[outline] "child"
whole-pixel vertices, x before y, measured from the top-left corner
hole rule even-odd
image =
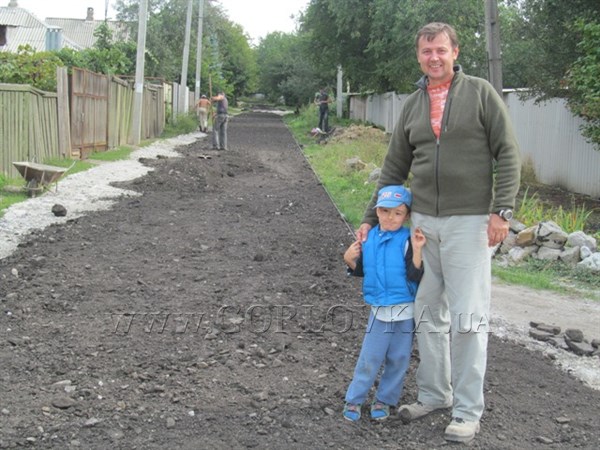
[[[418,283],[423,275],[422,251],[426,238],[420,229],[416,229],[412,237],[409,229],[403,226],[409,216],[412,194],[402,186],[388,186],[379,190],[376,211],[379,224],[370,230],[366,242],[355,241],[343,255],[351,275],[363,277],[363,294],[365,302],[372,307],[361,351],[355,368],[353,380],[347,390],[343,415],[347,420],[356,421],[360,419],[362,406],[382,364],[384,369],[370,411],[372,420],[384,420],[390,416],[390,406],[396,406],[401,396],[405,374],[409,364],[412,346],[414,323],[414,301]]]

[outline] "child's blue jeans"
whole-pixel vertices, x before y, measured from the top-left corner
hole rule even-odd
[[[375,319],[371,312],[369,319],[360,354],[355,369],[353,379],[347,390],[345,402],[355,404],[363,404],[370,389],[373,385],[381,367],[383,364],[383,371],[376,394],[376,400],[393,406],[398,404],[402,392],[405,375],[409,365],[412,347],[414,326],[414,319],[395,322],[385,322]]]

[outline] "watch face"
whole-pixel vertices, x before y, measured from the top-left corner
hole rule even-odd
[[[501,212],[501,217],[502,217],[506,220],[510,220],[513,218],[513,214],[512,210],[504,210],[502,211]]]

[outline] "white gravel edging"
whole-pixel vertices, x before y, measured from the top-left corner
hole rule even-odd
[[[112,187],[110,183],[128,181],[142,176],[153,170],[139,162],[140,158],[156,158],[160,155],[167,157],[180,157],[178,153],[174,151],[174,147],[190,144],[207,135],[196,132],[156,142],[149,146],[133,151],[128,159],[100,164],[86,171],[68,175],[58,181],[57,185],[50,186],[48,191],[42,195],[13,205],[7,209],[0,221],[0,260],[12,254],[20,243],[34,230],[43,229],[52,224],[65,222],[81,216],[88,212],[108,209],[120,196],[135,196],[140,195],[133,191]],[[51,210],[54,204],[61,204],[67,209],[67,215],[63,217],[55,217]]]

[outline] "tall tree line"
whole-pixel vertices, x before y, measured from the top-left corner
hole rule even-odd
[[[486,49],[484,0],[311,0],[298,19],[298,31],[294,33],[271,33],[252,49],[244,30],[226,17],[218,0],[207,0],[203,46],[203,86],[209,77],[235,97],[261,91],[273,100],[283,97],[288,105],[301,105],[312,101],[316,90],[322,86],[334,87],[338,64],[343,67],[346,81],[353,92],[411,92],[420,74],[416,61],[414,36],[421,26],[432,21],[448,22],[456,28],[460,41],[459,63],[468,74],[488,78],[488,67]],[[554,97],[566,98],[572,110],[587,120],[586,135],[600,146],[600,57],[597,50],[600,46],[600,0],[498,0],[500,24],[504,87],[524,89],[524,93],[540,101]],[[147,43],[150,75],[176,80],[181,63],[181,52],[187,0],[149,0],[150,14]],[[117,0],[119,18],[136,23],[137,0]]]
[[[448,22],[456,28],[460,41],[460,53],[458,61],[468,74],[488,78],[488,69],[485,38],[484,0],[311,0],[300,22],[300,34],[307,42],[307,57],[320,73],[327,73],[332,81],[336,64],[341,64],[354,92],[377,91],[411,92],[420,74],[416,61],[414,36],[421,26],[432,21]],[[600,30],[600,0],[499,0],[499,11],[504,87],[523,89],[523,96],[529,96],[541,101],[554,97],[564,97],[573,112],[587,120],[583,133],[600,148]]]
[[[206,0],[203,24],[201,89],[208,94],[210,84],[216,89],[222,89],[233,97],[239,96],[256,91],[257,76],[256,59],[255,54],[249,43],[249,38],[244,32],[241,26],[229,20],[218,1]],[[148,18],[146,42],[146,76],[162,78],[168,81],[180,81],[184,41],[185,26],[188,0],[148,0]],[[118,19],[130,24],[130,33],[133,40],[137,39],[137,22],[139,2],[135,0],[117,0],[115,7]],[[197,37],[197,27],[192,27],[192,45],[188,67],[190,71],[195,70],[195,61]],[[192,20],[198,20],[199,0],[193,0]],[[187,78],[191,84],[195,78],[195,73],[189,73]]]
[[[484,0],[310,0],[305,11],[298,18],[298,30],[294,33],[270,33],[254,48],[241,26],[229,20],[218,0],[205,0],[201,85],[205,94],[209,85],[225,90],[233,99],[256,92],[263,92],[273,101],[283,97],[288,105],[299,106],[311,102],[320,87],[335,87],[337,65],[343,66],[345,81],[352,92],[411,92],[420,74],[416,60],[414,36],[421,26],[432,21],[448,22],[456,28],[460,41],[459,62],[468,74],[487,78],[488,70],[485,36]],[[585,135],[600,146],[600,0],[498,0],[504,88],[516,88],[540,101],[554,97],[564,97],[573,111],[586,119]],[[80,52],[62,51],[52,55],[23,50],[21,54],[0,54],[0,82],[25,82],[28,76],[38,88],[51,86],[44,73],[52,73],[52,65],[74,65],[105,73],[132,75],[137,30],[138,0],[117,0],[115,5],[119,18],[130,26],[131,42],[113,42],[108,30],[101,31],[96,48]],[[146,46],[146,76],[178,81],[180,77],[188,0],[149,0]],[[192,43],[187,80],[191,89],[195,78],[196,27],[192,27]],[[194,0],[193,18],[197,21],[199,2]]]

